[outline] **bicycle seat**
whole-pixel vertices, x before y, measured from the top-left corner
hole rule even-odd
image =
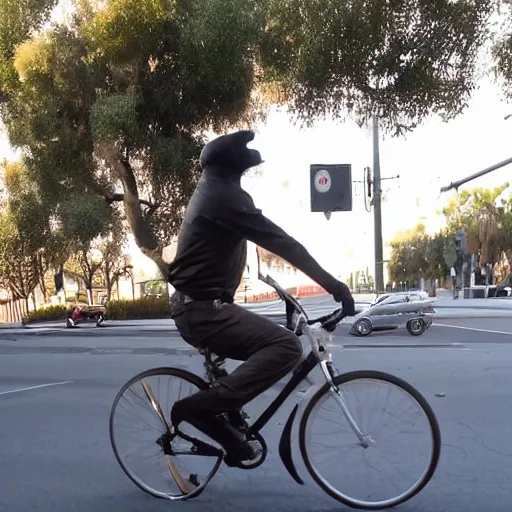
[[[204,356],[207,361],[216,364],[220,364],[225,361],[226,358],[222,357],[217,354],[216,354],[209,349],[207,348],[202,348],[204,349],[199,349],[199,353]]]

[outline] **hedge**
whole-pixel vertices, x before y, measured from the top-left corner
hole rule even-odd
[[[63,305],[54,305],[33,310],[27,313],[23,319],[23,324],[61,319],[66,318],[68,309],[68,307]]]
[[[106,318],[109,320],[126,320],[145,319],[170,318],[170,308],[168,298],[162,298],[148,297],[134,300],[122,300],[109,302],[106,306]]]

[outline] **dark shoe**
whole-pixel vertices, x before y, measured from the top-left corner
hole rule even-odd
[[[226,464],[231,467],[236,466],[239,462],[253,459],[256,455],[252,448],[243,435],[227,422],[225,418],[216,416],[196,416],[194,417],[189,417],[184,420],[221,445],[226,452],[225,459]]]

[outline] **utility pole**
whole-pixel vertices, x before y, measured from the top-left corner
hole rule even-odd
[[[374,213],[375,266],[375,282],[376,292],[380,293],[384,291],[383,258],[382,216],[381,213],[381,180],[380,165],[379,142],[379,129],[377,116],[373,115],[373,187],[374,195],[373,199]]]

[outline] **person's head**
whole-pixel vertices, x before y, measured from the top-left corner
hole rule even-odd
[[[249,130],[243,130],[218,137],[205,145],[200,156],[200,164],[202,169],[214,169],[220,173],[225,173],[228,175],[235,175],[240,176],[247,170],[262,163],[263,161],[259,151],[247,147],[247,144],[253,140],[255,136],[254,132]]]

